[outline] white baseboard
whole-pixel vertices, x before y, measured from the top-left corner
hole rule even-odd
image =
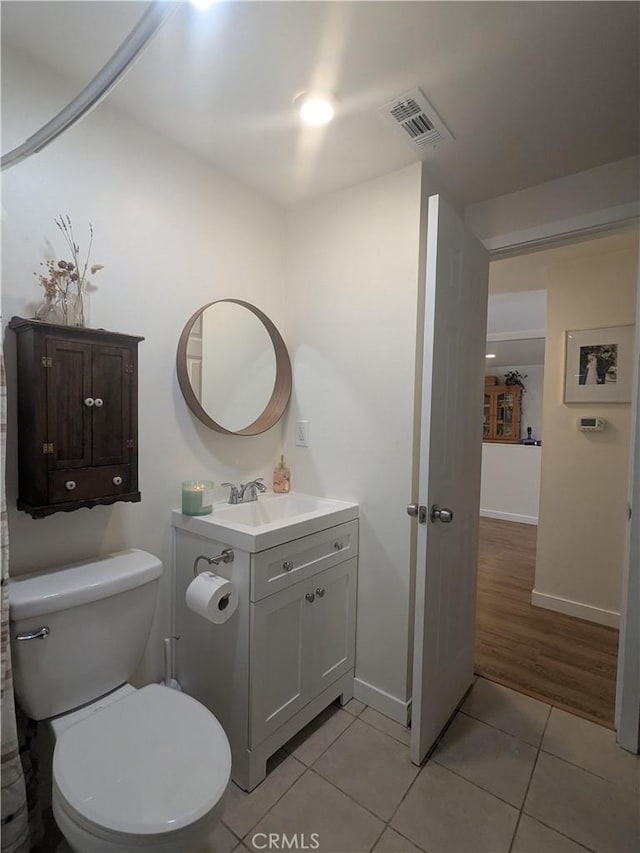
[[[615,628],[619,627],[620,614],[616,612],[597,607],[580,602],[538,592],[534,589],[531,595],[531,603],[536,606],[562,613],[582,619]]]
[[[354,680],[354,696],[355,698],[404,726],[408,725],[410,721],[410,716],[411,700],[403,701],[368,683],[356,677]]]
[[[538,524],[538,516],[531,516],[507,513],[484,509],[480,508],[480,516],[485,517],[498,519],[513,522],[534,525]]]

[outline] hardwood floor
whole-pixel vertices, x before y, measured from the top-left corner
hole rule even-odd
[[[489,679],[535,697],[575,714],[613,728],[618,638],[618,630],[530,605],[530,596],[534,581],[537,527],[481,517],[478,576],[476,652],[476,672]]]

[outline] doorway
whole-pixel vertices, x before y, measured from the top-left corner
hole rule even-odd
[[[476,673],[613,729],[615,700],[619,609],[624,554],[626,477],[629,462],[630,404],[593,400],[587,406],[564,403],[566,333],[573,329],[602,329],[634,323],[635,310],[637,233],[628,232],[490,264],[490,303],[511,305],[511,327],[505,327],[503,337],[513,344],[529,344],[542,323],[534,294],[547,295],[542,325],[547,344],[539,366],[527,358],[495,359],[496,368],[485,369],[503,383],[505,374],[517,372],[526,388],[519,434],[510,441],[491,440],[484,444],[477,607]],[[578,417],[602,417],[606,425],[602,433],[589,435],[578,430]],[[499,352],[498,330],[489,310],[488,353]],[[528,426],[540,446],[526,444]],[[539,408],[528,395],[530,390],[545,403]],[[518,316],[515,307],[520,300],[524,311]]]

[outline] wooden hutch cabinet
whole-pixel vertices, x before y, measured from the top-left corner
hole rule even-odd
[[[19,471],[18,508],[38,518],[55,513],[123,501],[139,501],[137,443],[137,344],[145,338],[100,330],[60,326],[14,317],[8,325],[16,332],[18,389],[18,451]]]
[[[510,386],[485,384],[484,397],[483,440],[487,442],[519,443],[521,436],[522,387],[515,385]]]

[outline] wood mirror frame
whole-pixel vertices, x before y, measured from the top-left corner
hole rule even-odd
[[[191,411],[203,424],[216,431],[224,434],[249,436],[261,434],[275,425],[285,412],[290,399],[292,387],[292,373],[290,359],[283,339],[275,325],[260,309],[249,303],[236,299],[223,299],[208,303],[196,311],[186,323],[179,340],[176,359],[178,382],[184,398]],[[231,303],[244,307],[255,315],[263,324],[273,344],[276,361],[276,376],[272,394],[264,410],[253,422],[243,429],[235,431],[227,429],[213,419],[202,406],[193,390],[187,370],[187,346],[190,333],[199,316],[208,308],[219,303]]]

